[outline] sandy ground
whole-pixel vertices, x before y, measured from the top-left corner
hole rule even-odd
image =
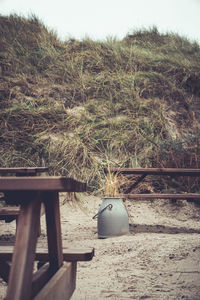
[[[200,299],[200,206],[186,201],[180,201],[173,203],[167,200],[143,201],[126,201],[129,215],[130,233],[123,236],[104,239],[98,239],[97,232],[97,222],[91,218],[96,214],[102,199],[92,196],[84,196],[80,205],[73,205],[70,201],[61,204],[63,246],[95,247],[95,256],[91,262],[78,262],[77,285],[71,300],[134,299],[185,299],[194,300]],[[1,221],[0,244],[14,241],[15,222],[7,224]],[[42,233],[38,243],[44,245],[46,241],[46,230],[44,217],[42,217]],[[4,298],[6,291],[6,285],[1,279],[0,284],[0,299]]]

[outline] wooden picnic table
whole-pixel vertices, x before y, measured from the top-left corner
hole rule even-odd
[[[114,174],[133,175],[141,175],[131,186],[128,191],[130,191],[136,187],[139,183],[143,181],[145,177],[149,175],[166,176],[176,177],[177,176],[181,176],[200,177],[200,169],[180,168],[111,168],[109,169],[104,169],[105,173],[106,173],[110,172]],[[200,200],[200,194],[191,193],[165,194],[158,193],[144,194],[137,194],[131,193],[133,194],[126,193],[128,194],[124,194],[120,196],[124,198],[135,199],[191,199]]]
[[[18,226],[12,260],[11,269],[8,263],[0,257],[0,275],[6,279],[9,273],[9,279],[6,300],[28,300],[33,298],[38,300],[45,299],[69,299],[75,289],[76,273],[76,262],[63,263],[63,253],[61,231],[61,226],[59,204],[59,192],[82,192],[86,191],[86,184],[75,180],[71,178],[61,177],[19,177],[13,176],[9,177],[0,177],[0,192],[13,192],[13,201],[15,200],[16,204],[20,204],[20,213],[18,219]],[[45,206],[47,234],[48,252],[48,263],[33,275],[33,266],[35,258],[41,203],[43,202]]]

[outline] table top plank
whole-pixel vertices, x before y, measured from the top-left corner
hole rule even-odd
[[[48,191],[69,192],[85,192],[86,190],[86,183],[80,182],[75,180],[71,178],[62,177],[58,176],[52,177],[54,176],[43,177],[37,176],[39,177],[0,177],[0,191],[4,192],[7,191]]]
[[[107,173],[110,171],[111,173],[120,174],[135,174],[135,175],[139,174],[158,175],[169,175],[188,176],[200,176],[200,169],[176,168],[111,168],[108,170],[109,169],[104,169],[105,173]]]

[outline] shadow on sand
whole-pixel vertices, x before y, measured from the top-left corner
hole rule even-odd
[[[187,234],[191,234],[193,233],[200,234],[200,229],[192,229],[184,227],[175,227],[160,225],[154,225],[136,224],[130,224],[129,227],[130,233],[134,234],[139,233],[154,233],[173,234],[178,234],[182,233]]]

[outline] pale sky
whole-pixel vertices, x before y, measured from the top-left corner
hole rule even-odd
[[[119,39],[123,38],[129,33],[136,29],[148,28],[155,25],[161,33],[170,32],[177,33],[193,41],[195,40],[200,43],[200,0],[58,0],[54,1],[48,0],[0,0],[0,15],[8,15],[12,13],[16,13],[26,17],[32,14],[36,15],[48,28],[54,30],[61,39],[65,40],[69,38],[82,39],[88,37],[94,40],[103,40],[109,37],[115,37]]]

